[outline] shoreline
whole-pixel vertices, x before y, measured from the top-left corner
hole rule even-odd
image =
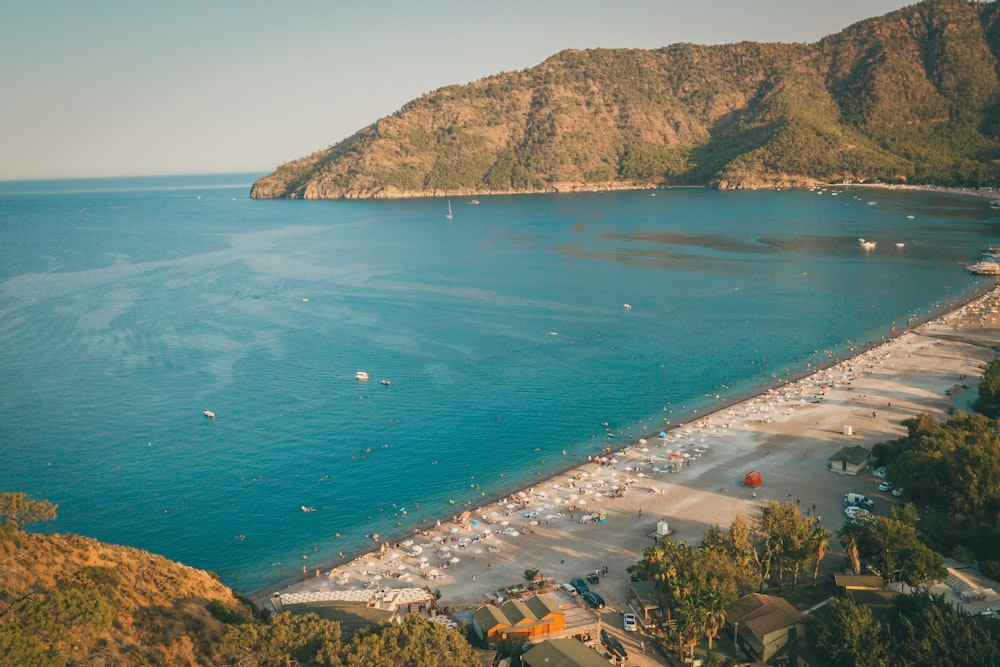
[[[584,184],[575,182],[553,184],[548,189],[494,191],[486,192],[470,189],[447,191],[395,191],[390,194],[384,191],[364,195],[357,192],[345,193],[338,196],[312,196],[292,195],[274,196],[257,193],[256,187],[257,183],[273,175],[273,172],[254,180],[248,198],[262,200],[351,201],[372,201],[491,197],[504,197],[528,195],[547,195],[650,191],[677,189],[701,189],[733,192],[767,190],[807,190],[815,188],[852,187],[879,189],[923,191],[974,197],[989,200],[1000,199],[1000,188],[980,188],[926,184],[850,183],[815,180],[804,177],[794,183],[782,182],[761,183],[742,187],[720,187],[718,183],[692,184],[647,184],[625,183]]]
[[[469,539],[457,547],[464,550],[471,545],[489,544],[487,540],[469,530],[474,526],[494,525],[490,515],[497,513],[496,507],[512,504],[510,498],[527,499],[524,505],[520,505],[521,499],[516,504],[523,510],[534,505],[548,506],[549,516],[564,519],[566,508],[573,519],[573,505],[558,507],[543,501],[550,496],[543,490],[541,496],[532,498],[536,493],[536,488],[550,489],[554,487],[564,490],[575,487],[575,482],[569,480],[584,481],[603,475],[600,488],[608,489],[613,482],[625,490],[622,501],[632,511],[636,511],[635,504],[639,505],[638,518],[642,518],[643,501],[636,503],[633,497],[629,503],[630,497],[637,495],[632,489],[641,480],[644,485],[647,477],[652,478],[658,473],[645,474],[639,471],[640,465],[645,465],[652,456],[644,456],[651,450],[647,446],[650,440],[655,440],[654,449],[663,449],[669,444],[675,444],[682,440],[690,439],[695,429],[701,437],[699,441],[705,448],[697,457],[710,450],[706,442],[707,437],[720,437],[724,434],[707,427],[718,419],[742,410],[749,425],[749,414],[755,411],[753,406],[768,402],[775,396],[798,394],[801,401],[802,387],[815,384],[840,367],[851,367],[865,364],[870,359],[890,358],[892,348],[913,344],[914,339],[921,340],[929,338],[942,345],[942,340],[927,332],[931,329],[950,326],[950,322],[964,318],[968,311],[986,310],[986,306],[1000,304],[1000,287],[984,285],[970,296],[923,318],[904,329],[896,331],[894,335],[881,341],[873,341],[859,348],[852,348],[853,354],[846,358],[830,358],[829,363],[819,367],[812,367],[801,373],[743,396],[734,396],[705,413],[688,415],[663,430],[668,436],[661,439],[657,433],[637,436],[625,445],[619,444],[611,448],[611,455],[602,464],[601,456],[607,453],[609,445],[605,444],[597,457],[591,455],[589,461],[568,463],[558,468],[543,478],[512,484],[508,493],[484,499],[473,507],[455,507],[467,517],[465,521],[447,520],[443,517],[429,527],[421,527],[394,535],[381,543],[373,544],[372,548],[345,555],[344,559],[337,565],[331,560],[325,565],[310,565],[310,569],[318,567],[315,576],[304,575],[286,583],[276,582],[265,591],[261,591],[252,595],[259,602],[265,602],[273,590],[283,594],[303,590],[332,590],[339,587],[353,588],[371,586],[373,580],[364,578],[375,574],[375,580],[382,578],[367,568],[367,564],[374,560],[395,565],[407,563],[412,566],[406,575],[411,581],[402,580],[399,584],[413,585],[411,575],[418,576],[417,585],[428,585],[419,579],[420,568],[414,571],[415,563],[406,560],[405,552],[401,551],[400,544],[416,541],[424,542],[426,546],[446,544],[450,540]],[[485,583],[496,576],[491,577],[492,563],[505,560],[501,552],[496,552],[496,557],[488,557],[486,573],[479,568],[479,572],[470,574],[472,579],[461,584],[457,581],[442,581],[439,585],[442,589],[442,601],[451,605],[466,604],[481,600],[481,596],[471,596],[467,590],[470,583],[476,585],[477,576],[482,577]],[[529,524],[518,519],[529,532],[522,535],[517,531],[511,536],[508,526],[494,532],[506,535],[504,550],[512,546],[510,542],[514,541],[522,543],[534,541],[528,538],[543,532],[549,532],[548,527],[557,521],[548,521],[528,529]],[[750,441],[732,452],[730,458],[746,458],[747,446],[758,447],[766,444],[766,438],[761,441],[762,433],[741,433]],[[687,471],[702,464],[693,465],[693,460],[683,472],[676,476],[678,481],[702,478],[703,474],[687,475]],[[748,509],[745,505],[758,506],[757,494],[753,493],[751,502],[746,498],[736,504],[739,513]],[[614,513],[614,520],[626,523],[620,511],[609,510],[607,514],[610,519]],[[507,583],[517,583],[520,572],[505,574]],[[699,451],[693,439],[680,448],[694,451]],[[621,463],[627,463],[624,482],[618,478]],[[642,555],[632,548],[629,559],[633,563]],[[654,490],[651,486],[647,492],[667,495],[664,487]],[[981,363],[977,360],[975,369],[964,368],[967,370],[976,370],[975,377],[981,372]],[[513,516],[508,508],[504,514],[509,525]],[[967,350],[962,362],[967,366],[971,352]],[[401,576],[389,570],[382,570],[382,574],[388,574],[392,577]],[[648,531],[640,531],[641,540],[648,540]],[[596,498],[604,499],[605,494],[592,490]],[[720,485],[719,494],[726,494],[726,485]],[[469,570],[468,566],[456,564],[455,569]],[[552,563],[543,568],[543,572],[552,572]],[[450,575],[443,575],[428,580],[448,579]],[[867,375],[863,370],[852,382]],[[727,461],[713,462],[712,467],[717,467]],[[560,558],[561,565],[568,566],[566,558]],[[678,515],[672,523],[677,526],[677,520],[685,521]],[[727,525],[729,521],[715,521],[719,525]],[[806,460],[807,452],[802,451],[802,462]],[[728,485],[736,483],[730,474]],[[766,450],[763,456],[769,457],[772,450]],[[667,485],[673,485],[674,479],[669,478]],[[322,570],[328,570],[325,576],[319,576]],[[337,586],[330,583],[335,579],[339,580]],[[427,541],[435,537],[440,538],[435,542]],[[448,568],[448,564],[442,563],[440,567]],[[832,477],[824,468],[823,474]],[[583,500],[582,496],[576,496],[576,500]],[[522,566],[525,561],[516,559]],[[800,401],[797,407],[804,407]],[[726,430],[731,425],[726,422]],[[837,510],[827,510],[828,514]],[[581,510],[582,506],[578,505],[576,509]],[[964,344],[956,341],[954,345]],[[962,373],[971,377],[971,373]]]
[[[315,570],[328,571],[377,554],[383,544],[394,544],[451,522],[454,517],[466,511],[473,511],[492,505],[502,499],[520,493],[533,486],[545,484],[558,477],[569,473],[599,457],[617,455],[634,447],[642,440],[656,439],[659,432],[670,433],[688,424],[712,417],[742,403],[754,400],[856,358],[935,320],[943,318],[1000,289],[1000,285],[979,285],[971,294],[956,294],[955,301],[918,318],[904,328],[898,328],[888,336],[852,346],[847,356],[828,356],[823,363],[807,367],[793,374],[749,387],[714,403],[703,411],[697,408],[677,415],[658,429],[629,435],[627,443],[602,441],[593,451],[582,450],[560,465],[554,466],[535,478],[512,482],[493,494],[484,496],[474,502],[456,503],[451,517],[445,515],[424,517],[415,527],[378,534],[381,539],[362,547],[343,551],[343,556],[310,563],[306,573],[274,580],[246,594],[253,599],[261,599],[277,590],[289,588],[313,579]]]

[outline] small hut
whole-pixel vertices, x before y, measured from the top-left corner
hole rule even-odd
[[[867,465],[871,455],[871,451],[860,445],[850,447],[843,447],[828,459],[830,470],[839,474],[856,475]]]
[[[759,487],[762,483],[762,477],[760,471],[752,471],[747,473],[746,473],[743,484],[745,487],[754,488]]]

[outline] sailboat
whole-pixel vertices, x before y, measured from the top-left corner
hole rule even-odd
[[[448,211],[445,217],[450,220],[453,219],[452,209],[450,199],[448,202]]]

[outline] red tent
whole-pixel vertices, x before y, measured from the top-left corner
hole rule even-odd
[[[746,474],[744,480],[744,486],[753,488],[761,485],[762,481],[761,473],[758,471],[751,471]]]

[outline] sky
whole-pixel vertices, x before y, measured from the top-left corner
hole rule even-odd
[[[657,48],[676,43],[813,42],[857,22],[914,3],[904,0],[595,0],[366,0],[362,2],[299,0],[272,2],[217,0],[142,2],[131,0],[13,0],[0,5],[0,180],[273,171],[278,165],[330,146],[422,95],[447,85],[468,83],[500,72],[524,70],[567,48]]]

